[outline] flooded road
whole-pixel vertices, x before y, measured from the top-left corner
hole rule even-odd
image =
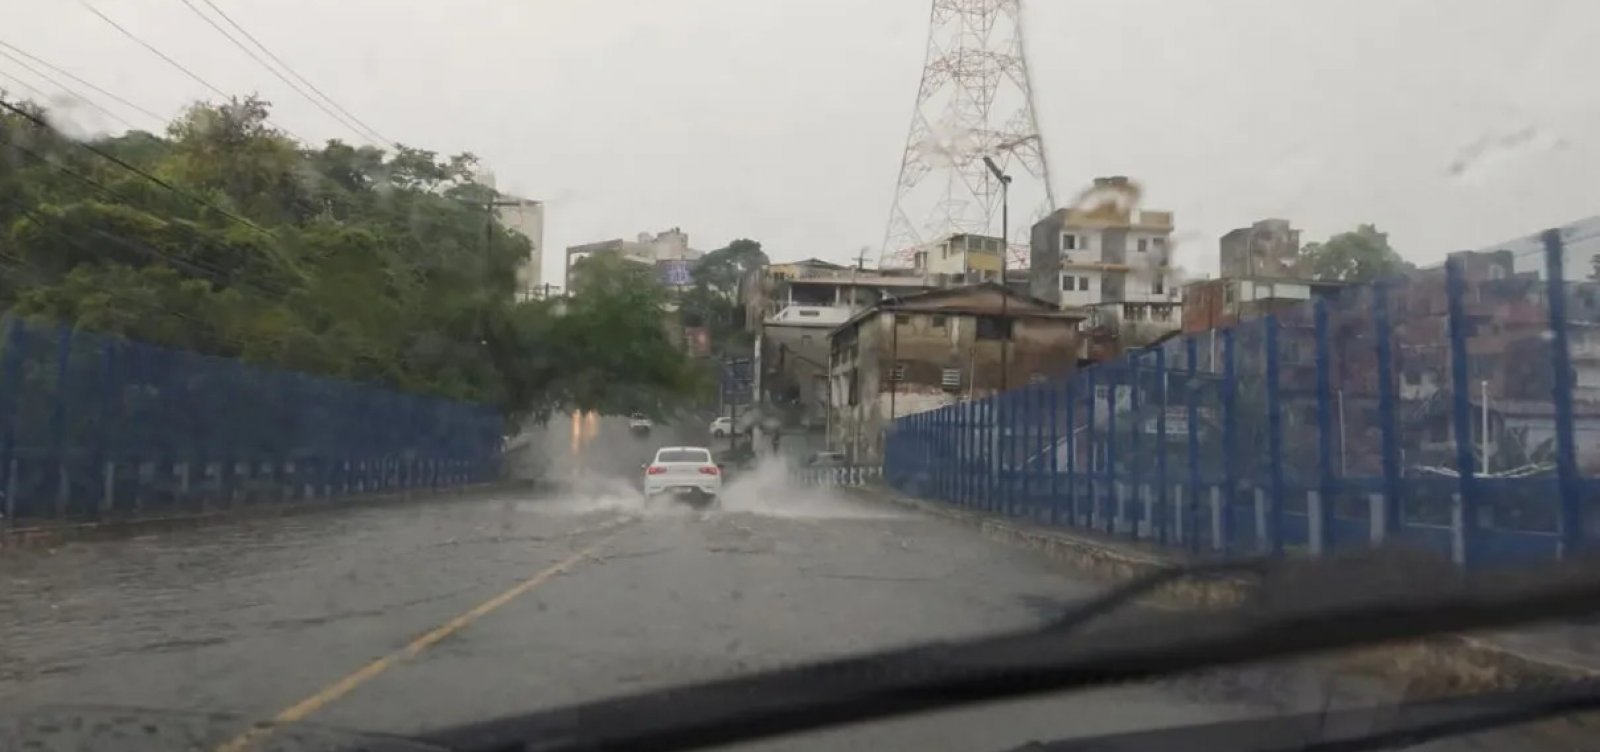
[[[723,512],[648,509],[625,482],[561,495],[445,500],[239,522],[9,556],[0,593],[0,706],[69,703],[230,712],[258,719],[282,717],[352,729],[401,733],[859,651],[1037,624],[1096,591],[1034,554],[997,544],[946,521],[817,491],[796,491],[760,474],[730,482]],[[1265,711],[1248,696],[1212,696],[1180,684],[1122,689],[934,715],[764,743],[757,748],[999,749],[1038,739],[1224,718]]]

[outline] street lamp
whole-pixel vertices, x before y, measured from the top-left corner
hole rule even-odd
[[[983,161],[990,173],[1000,182],[1002,190],[1002,245],[1000,263],[1000,285],[1002,289],[1001,312],[1002,329],[1001,346],[1001,367],[1000,390],[1004,391],[1007,387],[1009,364],[1008,342],[1011,334],[1011,326],[1008,315],[1009,288],[1007,279],[1009,250],[1009,187],[1013,179],[1002,170],[990,156],[984,156]]]

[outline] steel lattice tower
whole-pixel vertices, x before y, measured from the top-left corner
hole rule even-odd
[[[1026,268],[1028,232],[1033,221],[1055,207],[1043,141],[1038,128],[1022,35],[1021,0],[933,0],[925,62],[882,251],[881,266],[909,266],[916,247],[952,233],[1000,234],[997,226],[1002,188],[985,167],[982,157],[991,156],[1011,177],[1011,268]]]

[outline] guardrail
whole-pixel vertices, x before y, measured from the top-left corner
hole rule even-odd
[[[801,485],[809,487],[850,487],[867,485],[882,478],[883,472],[881,466],[843,466],[845,467],[797,468],[790,471],[791,479]]]
[[[216,509],[231,506],[463,486],[498,478],[503,420],[493,408],[261,367],[12,317],[0,321],[0,521],[8,525]]]
[[[887,436],[885,478],[903,492],[981,510],[1145,540],[1208,555],[1307,552],[1394,542],[1437,549],[1464,566],[1566,556],[1596,542],[1600,473],[1600,282],[1565,282],[1565,236],[1549,230],[1532,251],[1454,254],[1446,265],[1369,285],[1324,291],[1305,303],[1273,309],[1229,328],[1181,336],[1054,380],[898,419]]]

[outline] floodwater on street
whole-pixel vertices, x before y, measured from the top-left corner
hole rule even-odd
[[[648,506],[627,482],[599,482],[556,495],[445,499],[248,520],[7,555],[0,595],[0,707],[70,704],[218,712],[265,720],[293,707],[301,720],[347,729],[406,734],[452,724],[850,653],[1035,625],[1097,590],[1037,554],[996,543],[957,523],[823,489],[793,489],[778,469],[731,480],[720,512]],[[1326,680],[1290,671],[1261,688],[1247,680],[1174,682],[987,706],[768,741],[747,748],[819,748],[997,750],[1034,740],[1320,707],[1330,686]],[[451,628],[450,622],[515,589],[497,606]],[[421,646],[397,659],[384,659],[430,633]],[[341,679],[376,664],[354,684]]]

